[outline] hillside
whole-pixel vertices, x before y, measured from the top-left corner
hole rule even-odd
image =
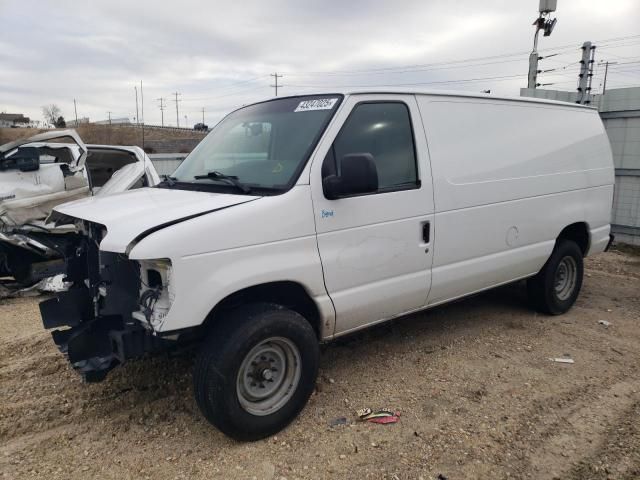
[[[202,139],[206,134],[201,132],[153,127],[145,127],[144,134],[144,149],[149,153],[189,153]],[[143,147],[142,129],[134,126],[106,125],[82,125],[76,130],[85,143],[92,144],[135,145]],[[0,145],[17,139],[34,135],[45,130],[39,129],[11,128],[0,128]]]

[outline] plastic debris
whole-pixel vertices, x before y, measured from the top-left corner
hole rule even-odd
[[[368,421],[368,422],[381,424],[396,423],[399,419],[401,413],[392,409],[385,408],[374,411],[370,408],[366,407],[356,411],[356,414],[361,421]]]
[[[573,359],[569,358],[561,357],[557,357],[559,358],[549,358],[549,360],[550,360],[557,363],[572,364],[574,364],[575,363]]]
[[[399,416],[395,415],[390,415],[392,416],[373,417],[366,420],[367,421],[371,423],[381,424],[385,424],[396,423],[399,421]]]
[[[61,292],[67,290],[70,284],[63,281],[64,277],[64,274],[60,274],[55,276],[42,279],[37,283],[31,286],[23,288],[11,288],[4,285],[0,284],[0,298],[25,297],[33,297],[41,295],[43,293],[52,293]]]
[[[599,320],[598,322],[599,324],[604,326],[607,327],[611,325],[611,322],[610,322],[606,320]]]
[[[348,421],[346,417],[339,417],[332,420],[329,425],[332,427],[338,426],[345,425],[349,422]]]

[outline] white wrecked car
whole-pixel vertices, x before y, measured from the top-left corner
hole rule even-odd
[[[77,235],[75,226],[47,224],[46,219],[54,207],[68,201],[90,196],[101,196],[147,186],[153,186],[159,183],[160,179],[151,161],[140,147],[124,146],[85,145],[74,130],[43,133],[0,146],[0,277],[13,277],[19,284],[28,285],[64,271],[64,258],[73,238]]]

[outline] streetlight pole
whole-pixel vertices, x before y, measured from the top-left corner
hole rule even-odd
[[[533,48],[529,58],[529,67],[527,88],[531,89],[535,89],[537,85],[538,63],[540,59],[538,52],[538,39],[540,30],[544,30],[544,36],[550,36],[557,21],[557,19],[550,19],[549,17],[550,13],[555,11],[557,6],[557,0],[540,0],[539,7],[539,17],[535,20],[533,24],[536,28],[534,38]]]

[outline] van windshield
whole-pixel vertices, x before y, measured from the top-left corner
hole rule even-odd
[[[312,96],[282,98],[244,107],[230,114],[221,121],[193,151],[167,180],[159,186],[166,188],[222,189],[226,192],[242,194],[259,193],[280,193],[290,188],[296,180],[342,99],[342,95],[318,95]]]

